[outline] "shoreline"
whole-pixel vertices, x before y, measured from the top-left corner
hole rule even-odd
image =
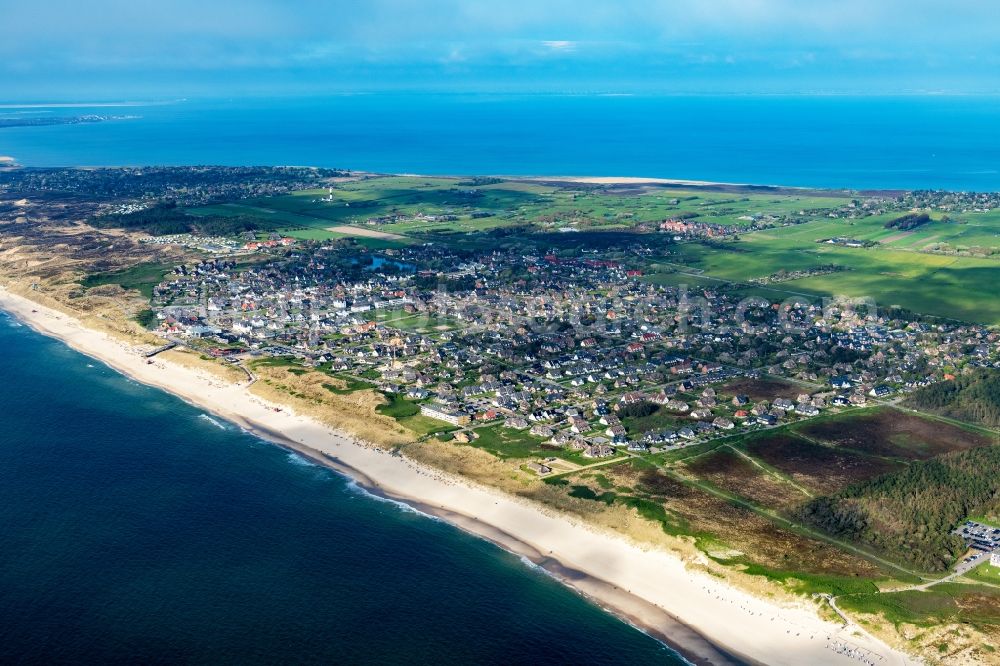
[[[545,184],[574,184],[614,187],[652,187],[677,190],[700,190],[736,193],[763,193],[808,196],[812,195],[836,197],[846,197],[856,195],[908,192],[918,188],[878,187],[857,188],[827,185],[791,185],[757,182],[738,182],[635,176],[540,175],[524,174],[431,174],[412,172],[390,172],[358,171],[353,173],[359,176],[468,179],[478,177],[497,178],[514,182]],[[953,192],[958,190],[935,188]]]
[[[292,450],[349,477],[371,494],[404,504],[492,542],[539,567],[596,604],[669,646],[694,663],[857,664],[864,662],[836,651],[831,646],[844,645],[874,652],[873,661],[882,666],[917,662],[864,633],[821,619],[807,602],[780,604],[752,596],[705,573],[689,570],[678,556],[652,546],[634,544],[622,536],[600,530],[539,505],[418,464],[335,431],[311,419],[295,415],[287,406],[275,412],[275,406],[249,393],[242,384],[229,384],[206,373],[156,358],[150,363],[125,343],[81,324],[77,319],[0,288],[0,308],[38,332],[51,337],[137,381],[170,392],[193,405],[221,417],[270,442]]]

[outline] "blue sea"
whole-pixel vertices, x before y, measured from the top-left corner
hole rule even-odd
[[[662,644],[597,608],[549,576],[487,542],[400,505],[370,496],[344,477],[246,433],[159,390],[142,385],[0,314],[0,563],[0,663],[49,664],[65,663],[402,664],[680,664],[684,662]]]
[[[285,164],[327,166],[393,173],[636,176],[817,187],[1000,190],[1000,96],[950,96],[860,97],[840,96],[697,96],[414,94],[367,94],[312,98],[205,100],[128,107],[0,109],[0,115],[133,115],[139,118],[97,124],[0,129],[0,152],[31,166],[179,164]]]

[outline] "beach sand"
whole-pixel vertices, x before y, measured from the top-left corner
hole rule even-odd
[[[640,184],[656,184],[679,185],[702,186],[727,185],[741,185],[733,183],[722,183],[707,181],[654,178],[634,177],[559,177],[551,180],[562,180],[573,182],[596,184],[621,185]]]
[[[148,363],[139,351],[101,332],[89,329],[73,318],[0,288],[0,307],[42,333],[47,334],[143,383],[163,389],[276,443],[300,451],[351,476],[375,494],[403,502],[491,540],[542,567],[595,602],[674,647],[695,663],[759,663],[780,665],[869,663],[884,666],[917,663],[855,627],[846,627],[820,619],[808,603],[784,604],[754,597],[704,573],[688,570],[680,559],[667,551],[631,543],[623,536],[602,531],[535,504],[414,463],[398,455],[355,441],[352,437],[264,401],[248,392],[243,385],[227,384],[215,376],[160,359]]]

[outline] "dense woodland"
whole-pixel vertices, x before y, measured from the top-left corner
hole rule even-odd
[[[833,495],[812,500],[796,511],[799,518],[836,536],[876,548],[891,558],[927,571],[944,571],[965,551],[964,541],[951,531],[970,516],[991,513],[1000,502],[1000,447],[988,446],[914,463],[902,471],[882,476],[847,488]]]
[[[889,221],[884,224],[884,228],[894,228],[905,231],[914,229],[930,222],[932,218],[926,213],[909,213]]]
[[[144,210],[130,213],[103,215],[91,218],[89,222],[92,226],[100,228],[118,228],[158,235],[197,233],[208,236],[223,236],[237,234],[248,231],[269,231],[278,227],[273,222],[263,219],[245,216],[193,216],[186,213],[173,202],[165,202]]]
[[[1000,427],[1000,369],[980,368],[970,374],[958,377],[954,380],[941,382],[922,388],[915,392],[907,399],[906,404],[911,407],[966,421],[979,423],[992,427]]]
[[[631,417],[638,418],[649,416],[658,411],[659,407],[658,405],[649,401],[634,402],[636,403],[622,404],[617,411],[619,416],[623,418]]]

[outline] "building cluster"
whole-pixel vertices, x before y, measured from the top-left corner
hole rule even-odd
[[[723,289],[693,292],[643,281],[641,269],[627,261],[493,250],[472,255],[426,246],[376,254],[345,242],[326,242],[276,249],[272,259],[241,267],[222,258],[179,267],[154,290],[153,303],[165,335],[215,349],[225,346],[235,354],[293,356],[306,366],[367,382],[386,392],[420,404],[423,415],[464,430],[484,425],[510,429],[593,458],[677,445],[780,424],[896,396],[974,366],[998,365],[998,334],[980,326],[887,319],[847,304],[776,304],[743,299]],[[751,400],[739,387],[780,379],[784,394]]]
[[[326,183],[329,179],[348,175],[346,171],[308,167],[249,167],[203,166],[165,167],[147,166],[78,169],[72,168],[36,168],[11,170],[0,176],[0,192],[24,192],[36,196],[42,193],[75,194],[117,201],[106,205],[105,213],[121,209],[121,200],[129,200],[127,204],[143,207],[170,199],[183,206],[278,195]]]

